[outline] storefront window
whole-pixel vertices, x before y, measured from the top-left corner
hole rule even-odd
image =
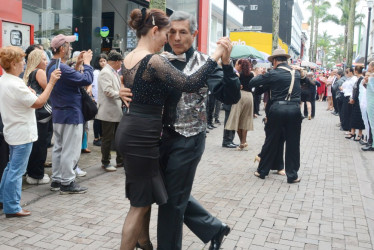
[[[168,8],[174,11],[183,11],[187,12],[191,14],[197,18],[198,16],[198,1],[194,0],[176,0],[172,1],[167,1],[167,8]]]
[[[23,6],[22,21],[25,23],[29,23],[34,25],[34,39],[35,43],[42,44],[45,49],[49,48],[51,39],[56,35],[61,34],[72,35],[73,7],[73,0],[23,0]]]

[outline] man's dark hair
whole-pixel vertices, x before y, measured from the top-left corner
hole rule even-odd
[[[106,60],[111,61],[122,61],[123,59],[122,55],[119,52],[113,51],[108,54],[108,59]]]
[[[278,62],[287,62],[287,57],[281,56],[277,56],[279,57],[274,57],[274,59]]]
[[[26,53],[25,60],[27,64],[28,56],[32,51],[36,49],[40,49],[40,45],[38,44],[32,44],[34,45],[30,45],[25,51],[25,55]]]
[[[64,43],[64,44],[57,48],[56,49],[52,47],[49,49],[51,50],[53,55],[59,54],[61,50],[61,48],[65,46],[67,43]]]
[[[344,71],[340,69],[337,73],[338,75],[342,77],[343,75],[344,77]]]

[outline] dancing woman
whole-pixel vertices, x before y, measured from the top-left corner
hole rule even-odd
[[[131,206],[124,223],[122,234],[121,250],[132,250],[136,246],[145,249],[153,249],[149,236],[149,228],[151,205],[155,202],[160,205],[167,202],[167,193],[159,169],[159,140],[162,128],[161,117],[164,103],[168,92],[168,88],[173,87],[185,92],[194,92],[204,85],[204,81],[217,65],[216,61],[221,57],[224,51],[224,45],[219,44],[216,51],[198,71],[188,76],[184,74],[169,63],[167,59],[157,54],[167,42],[167,36],[170,26],[170,21],[164,12],[156,9],[146,10],[135,9],[131,12],[129,24],[135,31],[139,39],[137,47],[127,55],[124,61],[124,82],[126,86],[130,87],[133,94],[132,102],[120,123],[116,135],[116,146],[123,156],[126,176],[126,195],[130,202]]]

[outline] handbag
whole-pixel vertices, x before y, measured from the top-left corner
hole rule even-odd
[[[83,116],[85,121],[93,120],[98,112],[98,109],[95,103],[91,97],[88,94],[84,88],[80,88],[80,90],[82,98],[82,110]]]
[[[52,113],[52,108],[49,99],[48,99],[44,106],[40,108],[35,110],[36,118],[38,122],[45,123],[49,121],[51,117]],[[37,96],[39,96],[43,93],[43,89],[39,84],[36,79],[36,74],[38,69],[37,69],[30,73],[27,85],[35,91]]]

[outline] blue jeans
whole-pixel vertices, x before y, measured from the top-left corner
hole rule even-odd
[[[0,185],[0,200],[3,204],[3,212],[6,214],[12,214],[20,212],[22,208],[21,208],[20,204],[22,187],[22,177],[26,170],[28,163],[29,157],[31,153],[33,143],[26,143],[28,144],[17,145],[15,146],[9,145],[10,151],[10,159],[4,171],[2,179]]]

